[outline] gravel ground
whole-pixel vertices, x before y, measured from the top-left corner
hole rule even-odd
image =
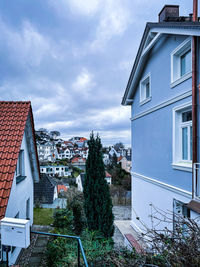
[[[131,218],[131,206],[114,206],[113,208],[114,220],[130,220]],[[117,227],[115,225],[115,230],[113,238],[115,244],[115,248],[119,248],[124,246],[124,238],[123,236]]]

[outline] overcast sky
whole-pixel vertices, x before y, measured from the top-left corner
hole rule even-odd
[[[121,101],[141,38],[147,21],[157,21],[157,15],[165,4],[180,4],[180,15],[187,15],[192,12],[192,0],[0,0],[0,100],[30,100],[32,104],[36,130],[41,127],[51,130],[59,130],[64,138],[68,139],[72,136],[83,136],[88,137],[91,131],[99,132],[104,145],[108,145],[121,141],[126,145],[130,145],[130,107],[121,107]]]

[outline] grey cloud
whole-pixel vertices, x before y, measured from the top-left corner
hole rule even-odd
[[[5,6],[0,2],[0,58],[1,62],[0,71],[0,100],[31,100],[33,108],[36,128],[44,127],[61,131],[62,135],[67,138],[73,135],[84,135],[88,136],[92,129],[99,133],[106,144],[121,141],[130,145],[130,107],[126,108],[120,106],[121,101],[145,25],[146,21],[157,21],[157,14],[168,0],[157,1],[121,0],[102,1],[98,0],[85,0],[83,10],[81,0],[60,1],[48,0],[44,6],[44,0],[30,0],[21,4],[19,9],[11,0],[7,0]],[[191,2],[184,3],[180,0],[172,0],[171,4],[180,4],[182,16],[192,12]],[[119,7],[123,7],[121,12]]]

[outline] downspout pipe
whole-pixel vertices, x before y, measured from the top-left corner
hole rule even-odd
[[[194,170],[194,164],[197,163],[197,38],[198,37],[194,36],[192,38],[192,124],[192,141],[193,155],[192,160],[193,172],[195,171],[196,173],[196,170]],[[193,22],[197,22],[198,20],[198,0],[193,0]],[[196,179],[196,185],[193,184],[192,189],[193,187],[192,194],[193,199],[194,197],[194,192],[196,192],[196,188],[194,188],[197,184],[197,175],[195,175]]]

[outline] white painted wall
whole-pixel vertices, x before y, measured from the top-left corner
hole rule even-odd
[[[5,216],[8,217],[12,217],[14,218],[19,211],[19,218],[24,219],[26,219],[26,202],[30,197],[30,212],[29,210],[30,218],[30,223],[32,226],[33,222],[33,184],[34,186],[30,162],[28,153],[28,149],[25,137],[25,132],[23,138],[23,139],[21,147],[24,151],[24,158],[25,174],[26,178],[22,181],[20,183],[16,184],[16,176],[14,176],[10,195],[9,199]],[[16,247],[16,248],[13,253],[9,253],[9,263],[10,265],[14,264],[18,256],[21,249]]]
[[[82,192],[83,192],[83,188],[81,179],[81,175],[78,175],[76,178],[77,189]]]
[[[54,175],[56,174],[60,177],[66,176],[70,176],[71,174],[71,170],[68,169],[66,172],[65,168],[68,166],[53,166],[50,165],[46,166],[40,166],[40,171],[41,173],[45,173],[50,175]],[[47,172],[47,168],[51,168],[53,170],[49,172]],[[59,170],[56,170],[57,169]]]
[[[146,225],[150,228],[152,227],[152,221],[150,216],[154,210],[151,205],[152,204],[157,208],[161,209],[163,211],[167,211],[171,212],[171,215],[167,215],[173,220],[173,199],[179,200],[184,203],[188,203],[191,199],[191,193],[187,191],[182,190],[163,183],[158,182],[148,177],[144,177],[144,176],[132,173],[132,178],[132,224],[131,222],[132,227],[140,231],[145,231],[145,229],[141,223],[140,224],[140,220]],[[159,229],[163,229],[165,226],[171,229],[172,225],[171,223],[170,225],[166,222],[162,222],[155,228]],[[154,220],[155,223],[159,221]],[[160,214],[155,214],[158,216]],[[137,217],[140,219],[139,221]]]
[[[108,184],[111,185],[111,177],[107,177],[105,178]]]
[[[58,195],[57,186],[55,186],[54,191],[54,196],[53,201],[58,198]]]

